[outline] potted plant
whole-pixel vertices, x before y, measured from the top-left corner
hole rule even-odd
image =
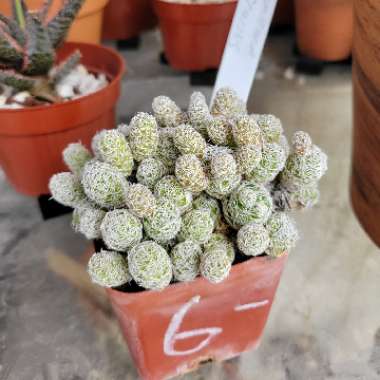
[[[91,43],[100,43],[100,41],[104,9],[109,0],[85,0],[83,6],[80,11],[69,30],[67,38],[68,41]],[[49,4],[48,18],[51,18],[55,16],[66,0],[24,0],[29,9],[36,11],[42,8],[45,4]],[[7,16],[10,16],[12,12],[12,8],[9,1],[4,0],[0,2],[0,13]]]
[[[152,1],[150,0],[111,0],[105,10],[103,29],[103,38],[113,40],[125,40],[139,36],[143,31],[151,29],[156,25],[157,21],[153,10]]]
[[[348,58],[351,54],[352,46],[353,24],[353,0],[321,0],[317,1],[311,0],[295,0],[296,22],[297,44],[300,53],[307,57],[317,59],[323,61],[339,61]]]
[[[1,63],[0,76],[0,165],[15,188],[22,193],[30,195],[39,195],[48,193],[48,181],[51,175],[64,168],[59,152],[71,141],[81,140],[85,145],[89,145],[92,137],[99,130],[112,127],[115,121],[114,108],[120,93],[120,82],[124,69],[123,59],[112,50],[96,45],[73,43],[61,44],[71,23],[84,0],[70,0],[50,22],[44,19],[45,7],[38,13],[30,13],[22,1],[15,0],[13,19],[0,14],[1,37],[0,59]]]
[[[154,0],[154,5],[159,21],[160,28],[163,39],[166,58],[171,66],[177,69],[191,71],[202,71],[219,67],[238,0]]]
[[[183,112],[170,98],[159,96],[153,100],[154,115],[139,112],[129,123],[114,130],[102,131],[93,138],[92,147],[95,157],[80,144],[70,144],[62,154],[70,171],[54,175],[49,182],[53,198],[61,204],[74,208],[73,228],[90,239],[96,239],[98,249],[89,260],[88,272],[94,282],[108,288],[108,294],[142,379],[165,379],[194,369],[203,361],[227,359],[257,346],[263,331],[288,254],[298,241],[298,233],[290,212],[313,207],[319,199],[318,182],[327,169],[327,157],[305,132],[295,132],[290,150],[279,119],[271,115],[248,115],[244,104],[230,88],[219,89],[210,112],[204,95],[196,91],[191,97],[188,112]]]

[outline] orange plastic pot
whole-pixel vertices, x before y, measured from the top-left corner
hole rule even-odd
[[[155,10],[159,18],[159,22],[164,44],[165,53],[170,65],[177,69],[191,71],[202,71],[208,69],[219,67],[230,28],[236,7],[238,1],[229,1],[224,3],[206,4],[181,4],[168,2],[161,0],[154,0]]]
[[[123,40],[138,36],[143,31],[151,29],[157,24],[157,20],[153,10],[152,1],[150,0],[110,0],[110,1],[105,10],[103,28],[103,39],[119,40]]]
[[[91,43],[100,43],[104,10],[109,0],[86,0],[76,19],[71,26],[67,39],[69,41]],[[7,15],[11,14],[10,4],[9,0],[0,0],[0,13]],[[27,5],[33,10],[40,9],[44,2],[44,0],[26,0]],[[49,17],[52,17],[62,5],[63,1],[61,0],[53,0],[49,15]]]
[[[189,283],[179,283],[171,285],[161,292],[153,291],[146,291],[135,293],[125,293],[114,290],[108,290],[108,294],[140,376],[145,380],[164,380],[194,370],[201,364],[210,360],[221,361],[234,357],[247,350],[256,348],[259,344],[287,257],[286,255],[275,260],[265,257],[256,258],[234,265],[227,280],[219,284],[212,284],[201,278]]]
[[[73,100],[58,104],[12,110],[0,109],[0,165],[5,172],[10,182],[16,190],[24,194],[35,196],[48,193],[48,180],[54,173],[66,170],[61,157],[62,150],[71,142],[80,141],[89,147],[93,135],[99,130],[113,128],[115,124],[115,108],[120,92],[120,82],[125,69],[125,65],[122,57],[111,49],[96,45],[76,43],[66,43],[58,53],[58,60],[62,60],[76,49],[80,50],[83,56],[82,62],[90,71],[106,73],[110,81],[108,86],[95,93]]]
[[[326,61],[338,61],[346,59],[350,56],[352,49],[353,23],[353,0],[295,0],[296,20],[297,43],[299,51],[305,56],[316,59]]]

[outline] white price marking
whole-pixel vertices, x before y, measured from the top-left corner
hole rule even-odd
[[[277,0],[239,0],[225,49],[222,62],[219,71],[214,90],[213,99],[218,89],[228,86],[234,89],[242,99],[246,102],[248,99],[252,85],[273,16]]]
[[[265,306],[270,303],[269,302],[268,300],[264,300],[264,301],[250,303],[241,305],[238,305],[233,309],[238,312],[255,309]]]
[[[172,318],[168,328],[165,334],[164,341],[164,351],[166,355],[171,356],[178,356],[189,355],[199,351],[206,347],[214,337],[222,332],[222,328],[216,327],[203,328],[186,331],[179,333],[177,332],[179,329],[185,316],[189,310],[192,306],[200,301],[200,296],[195,296],[178,311]],[[183,340],[192,337],[199,336],[201,335],[207,335],[207,337],[195,347],[191,349],[181,351],[175,350],[174,345],[177,340]]]

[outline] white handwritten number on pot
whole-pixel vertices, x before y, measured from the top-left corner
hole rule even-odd
[[[167,356],[183,356],[192,354],[197,352],[208,346],[212,339],[216,336],[222,333],[223,329],[220,327],[211,327],[195,329],[181,332],[178,332],[181,326],[183,320],[188,312],[192,307],[194,305],[200,302],[201,297],[199,295],[194,297],[187,303],[180,308],[173,316],[164,337],[164,351]],[[207,336],[198,345],[190,349],[178,351],[174,348],[176,341],[198,336],[202,336],[203,335]],[[267,299],[263,301],[250,303],[235,306],[234,309],[237,312],[242,312],[255,309],[266,306],[269,302]]]

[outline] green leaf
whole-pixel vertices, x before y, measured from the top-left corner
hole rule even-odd
[[[19,44],[19,45],[24,46],[25,42],[25,36],[24,32],[14,20],[10,19],[5,16],[1,14],[0,15],[0,25],[2,25],[4,30],[14,38]]]
[[[14,88],[19,91],[31,90],[37,82],[35,80],[22,75],[13,70],[0,70],[0,83],[1,83]]]
[[[73,21],[80,10],[85,0],[66,0],[63,6],[54,18],[49,22],[47,26],[50,38],[54,47],[58,47],[64,40]]]
[[[69,56],[66,60],[59,64],[54,70],[51,80],[52,83],[57,83],[64,79],[78,64],[80,61],[82,56],[79,50],[76,50],[73,54]]]
[[[39,19],[44,23],[45,23],[47,19],[48,13],[52,4],[53,0],[45,0],[41,8],[38,13]]]
[[[24,63],[22,70],[23,73],[29,75],[47,75],[54,63],[55,53],[47,31],[43,26],[41,22],[37,16],[28,15],[26,21],[26,33],[27,39],[26,39]]]
[[[11,0],[12,4],[13,18],[17,23],[21,29],[25,29],[25,25],[26,15],[28,14],[28,10],[24,0]]]
[[[3,62],[7,62],[12,67],[21,65],[23,58],[23,50],[22,48],[13,37],[8,34],[6,25],[0,23],[0,60]]]

